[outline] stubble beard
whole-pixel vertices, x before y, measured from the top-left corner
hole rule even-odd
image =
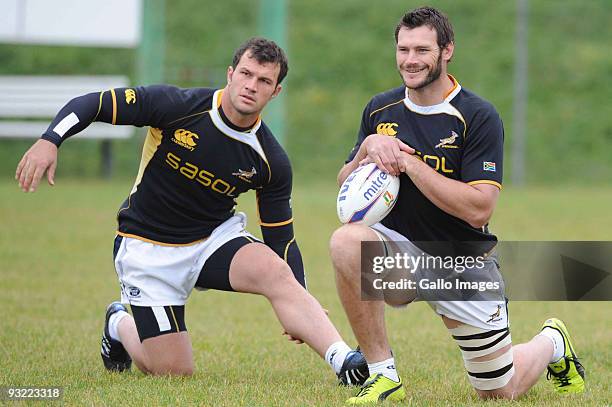
[[[442,67],[442,61],[441,56],[438,56],[437,61],[433,69],[429,71],[426,77],[422,82],[417,85],[413,87],[408,86],[408,85],[404,80],[402,76],[402,78],[407,88],[411,90],[418,90],[422,89],[438,79],[441,75]],[[401,77],[401,72],[400,75]]]

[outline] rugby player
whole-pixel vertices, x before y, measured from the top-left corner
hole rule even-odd
[[[114,262],[120,285],[122,302],[112,302],[107,308],[102,339],[101,355],[106,368],[114,372],[129,369],[133,360],[139,369],[148,374],[191,375],[194,369],[191,344],[185,323],[185,303],[193,289],[212,289],[259,294],[267,297],[290,340],[305,342],[331,365],[342,384],[362,384],[368,376],[367,365],[361,352],[349,349],[315,298],[307,292],[302,259],[293,231],[291,205],[292,173],[289,158],[259,116],[265,105],[281,91],[281,83],[288,71],[287,59],[282,49],[273,42],[262,38],[252,38],[237,49],[227,72],[227,85],[222,89],[193,88],[183,89],[165,85],[113,89],[77,97],[62,108],[45,133],[24,155],[16,170],[16,178],[24,191],[34,192],[46,171],[49,184],[53,185],[58,149],[61,143],[96,121],[119,125],[149,126],[142,153],[141,165],[133,188],[118,212],[118,229],[114,244]],[[246,231],[246,215],[233,212],[238,195],[255,189],[263,241],[259,241]],[[131,305],[131,316],[123,304]]]
[[[484,256],[485,272],[494,275],[500,272],[493,250],[497,240],[488,228],[488,222],[493,212],[502,186],[503,126],[499,115],[491,104],[461,86],[446,70],[454,52],[454,34],[448,18],[436,9],[423,6],[404,15],[395,30],[397,68],[404,85],[372,97],[364,110],[357,142],[338,176],[340,185],[360,163],[373,162],[388,173],[401,176],[398,203],[382,222],[369,227],[362,225],[344,225],[333,234],[330,245],[339,295],[359,344],[368,362],[370,377],[356,396],[348,400],[348,404],[363,404],[385,400],[403,400],[405,393],[387,337],[384,319],[384,302],[402,306],[410,300],[362,301],[360,294],[360,243],[366,241],[381,241],[385,253],[394,252],[394,242],[404,242],[415,255],[435,249],[429,242],[450,242],[455,254]],[[540,333],[527,343],[512,347],[506,303],[502,289],[500,297],[482,301],[458,301],[428,300],[429,304],[441,318],[461,351],[470,383],[481,398],[516,398],[532,387],[546,368],[557,393],[583,392],[584,387],[584,370],[577,357],[565,325],[555,317],[546,321]]]

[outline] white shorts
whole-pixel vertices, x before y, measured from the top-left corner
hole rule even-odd
[[[506,303],[504,299],[493,301],[437,301],[429,300],[428,303],[436,313],[464,323],[468,325],[488,330],[497,330],[509,327],[509,322]],[[371,226],[382,241],[388,241],[407,242],[408,248],[412,247],[415,253],[422,253],[422,250],[417,247],[407,238],[401,234],[378,223]],[[497,272],[497,264],[491,260],[491,264],[487,265]]]
[[[123,303],[139,306],[157,306],[184,305],[191,292],[206,261],[217,249],[232,239],[239,237],[254,237],[245,230],[247,219],[245,213],[238,213],[217,227],[206,240],[187,246],[164,246],[128,237],[123,237],[115,258],[115,266],[121,289],[121,299]]]

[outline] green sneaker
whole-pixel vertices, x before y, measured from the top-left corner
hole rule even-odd
[[[404,400],[406,396],[401,379],[401,377],[398,383],[378,373],[369,377],[368,379],[363,385],[358,394],[354,397],[349,398],[345,403],[349,405],[361,405],[381,402],[385,400],[398,401]]]
[[[556,330],[560,333],[564,340],[564,346],[565,350],[564,355],[559,361],[548,365],[547,379],[551,379],[556,392],[561,393],[580,393],[584,391],[584,383],[585,371],[575,352],[567,329],[562,321],[556,318],[552,318],[545,321],[542,328],[551,328]]]

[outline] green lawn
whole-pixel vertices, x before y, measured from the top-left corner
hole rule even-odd
[[[128,179],[109,182],[59,179],[55,188],[45,186],[34,195],[23,195],[12,181],[0,180],[0,249],[1,295],[4,317],[0,319],[0,386],[64,386],[64,402],[69,405],[203,405],[208,406],[341,405],[354,391],[336,387],[333,372],[306,347],[289,343],[281,335],[281,329],[265,299],[254,296],[216,292],[194,293],[188,304],[187,323],[192,336],[197,373],[188,379],[147,377],[136,371],[125,374],[107,374],[99,360],[99,342],[105,305],[118,298],[118,286],[111,259],[115,211],[132,186]],[[536,187],[522,190],[504,189],[491,227],[505,240],[612,240],[612,189]],[[460,354],[436,316],[423,304],[414,304],[406,310],[389,310],[388,323],[394,353],[413,405],[480,405],[465,377]],[[521,402],[486,402],[490,405],[609,405],[611,401],[611,368],[612,308],[609,302],[575,303],[511,302],[512,333],[515,343],[527,340],[537,332],[544,319],[553,314],[566,320],[587,371],[587,393],[576,397],[558,397],[544,378]],[[302,184],[298,176],[294,202],[297,235],[305,260],[310,291],[319,299],[350,344],[355,342],[336,295],[326,241],[337,224],[334,206],[335,186],[327,184]],[[251,195],[240,203],[249,214],[254,213]],[[258,232],[251,214],[251,231]]]

